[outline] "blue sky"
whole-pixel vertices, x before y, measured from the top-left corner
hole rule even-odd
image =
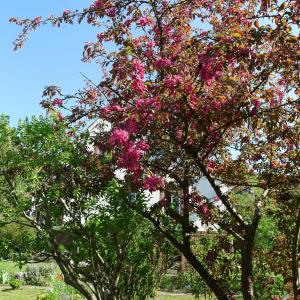
[[[0,93],[0,113],[4,113],[10,116],[12,125],[16,125],[19,119],[42,113],[39,103],[44,86],[53,84],[61,86],[65,92],[72,92],[83,86],[83,78],[80,72],[95,80],[100,76],[100,71],[95,64],[87,64],[81,62],[81,56],[84,43],[96,39],[97,29],[87,25],[64,26],[59,29],[50,26],[40,27],[37,31],[32,33],[24,48],[16,52],[13,52],[12,42],[20,31],[20,27],[8,22],[9,18],[13,16],[24,18],[33,18],[37,16],[47,17],[51,13],[58,14],[67,9],[83,8],[91,4],[91,0],[61,0],[57,1],[49,0],[28,0],[24,1],[0,1],[0,80],[1,84]]]

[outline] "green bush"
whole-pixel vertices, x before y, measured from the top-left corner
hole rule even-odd
[[[51,266],[28,266],[25,273],[24,279],[27,285],[42,286],[47,286],[49,282],[49,278],[50,278],[54,271],[54,268]]]
[[[174,276],[167,274],[163,276],[162,277],[160,284],[160,289],[168,291],[172,291],[174,290],[174,286],[175,276]]]
[[[12,279],[9,281],[9,286],[10,284],[11,288],[15,290],[15,289],[19,289],[21,286],[22,285],[20,280],[16,279]]]

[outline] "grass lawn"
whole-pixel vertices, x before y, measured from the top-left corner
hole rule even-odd
[[[25,265],[20,269],[17,263],[10,261],[0,261],[0,271],[11,273],[19,272],[24,271],[26,271],[26,269],[28,265],[33,266],[48,266],[51,264],[48,262],[34,263]]]
[[[162,292],[158,292],[158,293],[154,299],[155,300],[193,300],[198,299],[192,296],[193,295],[176,294]],[[197,300],[205,300],[205,298],[203,297],[202,297]],[[207,297],[206,300],[210,300]]]
[[[188,295],[158,295],[153,299],[156,300],[194,300],[196,299],[192,296]],[[202,300],[201,298],[200,300]]]
[[[0,285],[0,299],[3,300],[36,300],[38,295],[42,294],[44,292],[45,288],[38,287],[24,286],[17,290],[11,290],[9,285]]]
[[[23,266],[21,270],[20,269],[18,265],[14,262],[10,261],[0,261],[0,271],[12,273],[16,272],[25,271],[26,267],[27,266]]]
[[[42,294],[44,292],[45,288],[37,287],[26,286],[22,286],[19,290],[14,290],[10,289],[10,286],[6,285],[0,285],[0,299],[3,300],[36,300],[38,295]],[[173,295],[161,293],[160,293],[153,299],[158,300],[195,300],[195,298],[189,295]],[[202,298],[198,300],[204,300],[204,298]]]

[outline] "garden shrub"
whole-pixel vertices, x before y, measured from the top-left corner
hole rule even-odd
[[[28,266],[25,273],[24,279],[27,285],[41,286],[45,286],[48,285],[50,276],[54,273],[54,268],[51,266]]]
[[[20,288],[22,284],[21,281],[22,280],[16,279],[11,279],[9,282],[9,284],[13,290],[18,289]]]

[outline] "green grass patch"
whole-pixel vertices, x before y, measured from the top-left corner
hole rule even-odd
[[[25,271],[26,267],[27,266],[22,266],[22,268],[20,269],[17,263],[10,261],[0,261],[0,271],[4,272],[13,273],[18,272]]]
[[[22,286],[20,289],[16,290],[12,290],[9,285],[0,285],[0,299],[3,300],[36,300],[38,295],[39,295],[43,293],[45,289],[44,288],[27,286]]]
[[[212,298],[203,298],[205,297],[196,298],[193,296],[189,294],[175,294],[163,292],[159,292],[155,297],[154,300],[196,300],[194,299],[203,300],[208,300]]]
[[[19,272],[26,271],[27,266],[49,266],[50,264],[49,262],[33,263],[28,264],[24,265],[20,268],[18,264],[18,263],[11,261],[0,261],[0,271],[4,272],[13,273]]]

